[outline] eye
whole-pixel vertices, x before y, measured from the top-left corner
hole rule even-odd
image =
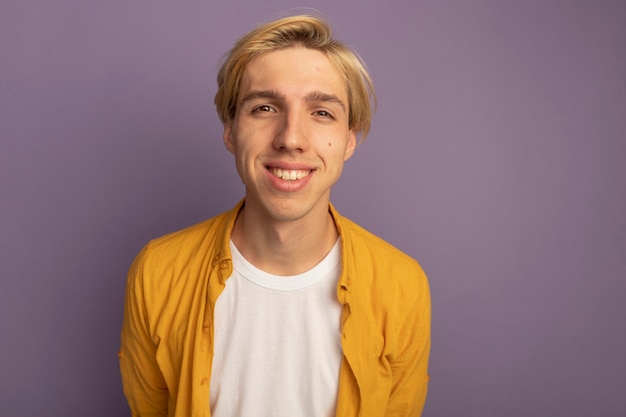
[[[325,110],[320,110],[315,112],[312,114],[325,118],[333,118],[333,115],[329,112]]]
[[[255,107],[253,110],[253,112],[275,112],[275,111],[271,106],[267,105],[262,105]]]

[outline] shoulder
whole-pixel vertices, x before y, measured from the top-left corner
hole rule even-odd
[[[341,283],[346,288],[353,305],[357,308],[362,307],[362,311],[369,310],[374,306],[381,311],[386,311],[381,317],[393,318],[399,323],[403,323],[405,318],[415,317],[414,313],[426,314],[430,307],[430,290],[427,277],[417,260],[402,251],[383,239],[372,233],[350,220],[337,214],[333,214],[342,239],[342,274]]]
[[[388,242],[349,219],[339,215],[335,219],[345,246],[346,255],[351,255],[363,261],[370,260],[373,266],[377,266],[421,274],[423,274],[422,268],[415,259]]]
[[[207,239],[213,242],[218,235],[225,233],[224,226],[228,213],[226,212],[214,217],[182,229],[162,236],[149,241],[145,247],[145,251],[163,256],[170,254],[184,253],[203,244]]]
[[[184,277],[191,273],[195,273],[198,269],[210,265],[216,256],[221,257],[227,249],[231,231],[239,206],[233,209],[199,223],[154,239],[148,242],[136,257],[131,267],[130,274],[138,279],[148,279],[153,282],[169,278],[175,280],[179,277]]]
[[[173,232],[152,240],[146,245],[145,251],[168,257],[167,256],[171,254],[177,254],[181,256],[186,256],[195,252],[205,252],[209,247],[217,245],[218,247],[227,246],[235,219],[243,204],[243,200],[233,208],[209,219],[177,231]]]
[[[364,250],[372,254],[376,254],[393,259],[394,261],[402,263],[417,265],[417,261],[413,258],[388,242],[351,220],[345,217],[339,217],[338,222],[343,230],[342,238],[350,242],[355,249]]]
[[[415,259],[381,238],[349,219],[340,215],[333,209],[333,215],[342,239],[342,257],[344,274],[353,276],[357,282],[379,289],[384,292],[393,291],[404,291],[408,289],[413,289],[422,294],[429,293],[427,278],[420,264]]]

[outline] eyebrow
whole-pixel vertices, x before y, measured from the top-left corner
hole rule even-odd
[[[253,90],[244,96],[241,101],[241,105],[242,105],[249,101],[257,99],[269,99],[281,101],[286,101],[286,97],[282,94],[274,90]],[[322,102],[334,103],[340,105],[343,111],[345,111],[346,107],[344,103],[340,98],[333,94],[330,94],[318,91],[314,91],[306,95],[304,99],[307,103]]]
[[[257,99],[271,99],[283,101],[285,100],[285,96],[274,90],[258,90],[256,91],[252,91],[248,93],[242,98],[241,103],[242,105],[249,101]]]
[[[313,102],[324,102],[335,103],[341,106],[341,107],[345,113],[345,109],[346,111],[345,105],[336,95],[319,92],[312,92],[305,97],[305,101],[310,103]]]

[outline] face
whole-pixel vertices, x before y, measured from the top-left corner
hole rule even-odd
[[[327,215],[331,188],[339,178],[345,161],[350,158],[356,145],[356,132],[349,129],[349,110],[346,84],[341,74],[321,51],[294,47],[264,54],[249,63],[243,74],[234,120],[225,124],[224,141],[227,148],[235,156],[237,169],[246,187],[246,210],[256,210],[270,221],[295,221],[320,214]]]

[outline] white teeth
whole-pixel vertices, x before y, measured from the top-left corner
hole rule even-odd
[[[273,168],[269,170],[273,173],[272,174],[281,179],[290,181],[299,180],[309,175],[310,171],[308,170],[285,170],[277,168]]]

